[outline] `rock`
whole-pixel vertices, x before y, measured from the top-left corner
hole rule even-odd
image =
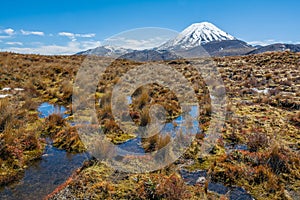
[[[199,180],[199,181],[203,180],[203,177],[205,181],[206,180],[207,172],[204,170],[198,170],[190,172],[190,171],[183,169],[181,169],[180,172],[181,176],[186,183],[186,184],[190,185],[194,185],[198,183],[197,181]]]
[[[196,182],[196,184],[204,184],[206,182],[206,178],[204,177],[199,177]]]

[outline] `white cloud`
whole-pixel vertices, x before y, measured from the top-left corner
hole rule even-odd
[[[93,41],[95,42],[89,41],[78,42],[76,41],[72,41],[65,45],[66,46],[60,45],[45,45],[43,44],[36,47],[31,48],[29,47],[11,47],[6,49],[2,49],[2,51],[10,51],[18,53],[31,54],[53,55],[70,55],[92,48],[94,48],[100,45],[100,41]]]
[[[261,46],[265,46],[271,43],[267,43],[263,41],[252,41],[247,43],[253,46],[260,45]]]
[[[68,32],[59,32],[58,34],[59,36],[63,36],[67,37],[73,41],[76,41],[76,37],[87,38],[91,38],[97,36],[93,33],[85,34],[80,34]]]
[[[76,37],[89,38],[95,37],[97,35],[93,33],[88,33],[90,34],[75,34]]]
[[[12,28],[8,28],[8,29],[3,30],[3,32],[10,36],[12,36],[15,32]]]
[[[13,34],[14,36],[15,32],[12,28],[6,28],[8,29],[0,30],[0,31],[1,34],[5,34],[4,35],[0,35],[0,39],[4,39],[11,38]]]
[[[31,35],[44,36],[44,32],[38,31],[26,31],[22,29],[21,32],[23,35]]]
[[[75,34],[74,33],[66,32],[59,32],[58,34],[59,36],[63,36],[68,37],[71,41],[75,42],[76,41]]]
[[[74,33],[66,32],[61,32],[57,34],[60,36],[73,37],[75,37],[75,34]]]
[[[24,44],[21,42],[6,42],[7,45],[17,45],[22,46]]]
[[[23,48],[19,47],[13,47],[6,49],[6,51],[10,51],[18,53],[31,54],[53,55],[66,54],[73,54],[79,51],[80,51],[78,45],[73,43],[74,42],[70,42],[67,46],[51,45],[45,45],[37,47],[32,48],[26,47]]]
[[[291,44],[297,44],[297,42],[289,41],[279,41],[272,39],[267,39],[269,40],[255,41],[251,41],[247,43],[254,46],[257,45],[266,46],[272,44],[278,43]]]
[[[10,36],[6,36],[8,35],[3,36],[5,35],[0,35],[0,39],[4,39],[12,37]]]
[[[95,48],[100,46],[101,44],[101,42],[99,41],[85,41],[81,42],[81,43],[83,50],[85,50]]]
[[[107,44],[115,46],[119,46],[125,48],[135,49],[139,50],[152,48],[156,47],[170,39],[166,37],[156,37],[144,39],[136,39],[121,37],[113,37],[115,38],[110,38],[104,41],[107,43]]]

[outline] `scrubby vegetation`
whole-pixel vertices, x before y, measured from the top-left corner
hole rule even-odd
[[[222,135],[208,155],[202,155],[200,149],[206,136],[211,117],[211,98],[206,84],[199,74],[188,61],[182,60],[159,62],[169,65],[182,74],[192,85],[199,102],[200,112],[199,125],[202,131],[198,133],[190,148],[174,163],[158,171],[142,174],[126,174],[111,168],[104,162],[92,161],[88,162],[52,194],[47,198],[59,200],[63,197],[83,199],[210,199],[230,199],[230,193],[219,194],[211,190],[209,183],[220,183],[227,187],[241,186],[256,199],[300,199],[300,161],[299,157],[300,143],[299,115],[300,103],[300,80],[299,76],[300,54],[285,52],[279,53],[268,53],[238,57],[213,58],[225,85],[227,100],[227,112],[225,124],[222,128]],[[75,75],[84,59],[84,56],[47,56],[0,53],[0,94],[9,94],[0,100],[0,186],[19,179],[30,161],[41,157],[45,143],[45,137],[51,137],[54,146],[72,152],[83,152],[85,148],[79,138],[76,128],[67,122],[73,118],[71,110],[72,92]],[[117,60],[108,67],[99,83],[95,94],[96,100],[97,118],[107,137],[116,145],[135,137],[132,133],[123,131],[116,122],[110,106],[112,87],[127,71],[136,67],[139,63],[123,60]],[[129,106],[129,114],[135,124],[144,126],[150,123],[150,105],[160,104],[167,112],[166,121],[170,122],[181,114],[178,98],[170,89],[158,84],[149,84],[137,89],[131,96],[132,101]],[[63,105],[69,108],[70,117],[64,120],[60,114],[54,114],[44,119],[38,118],[37,106],[44,101]],[[143,140],[141,145],[147,153],[163,148],[172,139],[169,135],[154,134],[153,136]],[[206,176],[195,184],[189,184],[180,172],[183,169],[195,174],[198,170],[206,172]],[[215,88],[217,94],[224,90]],[[85,106],[85,99],[82,99],[81,106]],[[119,116],[125,118],[127,113],[123,113]],[[24,88],[24,90],[14,90],[14,88]],[[6,87],[12,90],[1,90]]]
[[[22,107],[22,105],[11,104],[7,99],[0,99],[0,122],[1,126],[0,131],[0,185],[3,185],[9,182],[17,180],[22,174],[24,168],[26,168],[28,164],[31,160],[38,159],[42,155],[43,143],[44,143],[42,139],[38,137],[42,130],[42,125],[38,118],[36,113],[31,113],[31,107]]]

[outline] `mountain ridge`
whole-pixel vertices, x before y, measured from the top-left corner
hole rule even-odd
[[[76,53],[79,55],[95,55],[111,57],[141,61],[167,60],[174,59],[181,57],[191,57],[214,56],[237,56],[262,53],[270,51],[285,51],[300,52],[300,44],[273,44],[265,46],[253,46],[239,39],[220,29],[212,23],[206,22],[192,24],[186,28],[175,37],[159,46],[150,49],[138,50],[106,45],[85,51]]]
[[[300,52],[300,45],[298,44],[292,44],[278,43],[274,43],[276,44],[272,44],[264,46],[263,46],[252,51],[247,54],[257,54],[267,52],[276,52],[289,51],[297,53],[295,52]]]

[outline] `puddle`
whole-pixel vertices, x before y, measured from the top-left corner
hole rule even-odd
[[[209,191],[224,195],[229,191],[229,188],[224,185],[220,183],[218,183],[210,182],[208,185],[208,189]]]
[[[68,110],[63,106],[50,104],[46,102],[44,103],[43,103],[38,107],[39,115],[40,118],[45,118],[54,113],[57,113],[63,115],[63,119],[64,118],[70,116],[64,113]]]
[[[227,144],[226,146],[225,144],[225,149],[227,154],[231,153],[233,151],[237,150],[241,150],[248,151],[249,149],[249,147],[245,144],[234,144],[236,145],[232,144]]]
[[[64,183],[73,172],[73,171],[82,166],[83,162],[88,159],[88,155],[84,153],[80,154],[71,154],[64,151],[58,149],[54,147],[49,144],[46,147],[43,155],[41,160],[38,160],[32,163],[25,171],[24,177],[17,183],[6,187],[1,190],[0,195],[0,199],[13,200],[21,200],[28,199],[32,200],[36,199],[38,200],[42,199],[51,192],[57,187],[61,184]]]
[[[206,178],[207,174],[206,170],[198,170],[191,172],[188,171],[184,169],[181,169],[180,172],[181,176],[186,183],[186,184],[191,185],[195,185],[199,179],[199,178],[204,177],[202,178]]]
[[[134,154],[141,154],[145,153],[145,151],[143,147],[142,148],[141,139],[140,137],[136,137],[138,138],[131,139],[117,146],[119,147],[119,148],[128,152],[130,152]]]
[[[241,187],[234,186],[232,187],[227,187],[221,183],[216,183],[210,182],[208,185],[208,189],[209,191],[217,193],[223,195],[227,195],[229,198],[229,200],[254,200],[254,198],[249,194],[248,194],[246,190]]]
[[[24,177],[20,181],[9,186],[6,186],[0,189],[0,199],[15,200],[21,200],[28,199],[32,200],[37,199],[42,199],[56,188],[67,180],[74,170],[81,167],[84,161],[89,159],[91,157],[86,153],[74,154],[68,153],[64,150],[60,150],[52,146],[51,142],[48,138],[44,152],[41,159],[33,162],[27,168],[24,173]],[[58,113],[62,114],[64,118],[69,116],[65,114],[66,108],[62,106],[53,105],[48,103],[42,103],[38,108],[39,113],[40,111],[39,117],[44,118],[54,113]]]
[[[234,187],[230,189],[229,198],[231,200],[254,200],[254,199],[251,195],[247,193],[247,191],[240,187]]]
[[[200,132],[201,130],[199,126],[199,123],[197,119],[198,113],[198,107],[196,106],[191,106],[191,111],[190,109],[189,114],[193,119],[197,120],[193,120],[190,127],[187,127],[183,126],[184,123],[186,119],[185,119],[183,115],[181,115],[176,118],[170,122],[165,124],[163,128],[160,132],[159,134],[165,135],[171,133],[171,137],[175,137],[175,133],[179,131],[181,129],[184,135],[184,133],[196,134]],[[133,154],[137,154],[141,155],[145,154],[145,151],[141,143],[141,137],[138,137],[131,139],[117,146],[121,149],[119,150],[124,150]]]
[[[233,186],[225,186],[225,185],[221,183],[209,182],[208,186],[208,190],[212,192],[214,192],[221,195],[227,195],[229,198],[229,200],[252,200],[254,199],[246,190],[241,187]],[[204,184],[207,176],[207,174],[206,170],[198,170],[190,172],[190,171],[183,169],[182,168],[179,172],[186,184],[190,185],[194,185],[200,182],[202,182],[202,184]]]
[[[127,102],[128,104],[132,104],[132,97],[130,96],[125,97],[127,98]]]

